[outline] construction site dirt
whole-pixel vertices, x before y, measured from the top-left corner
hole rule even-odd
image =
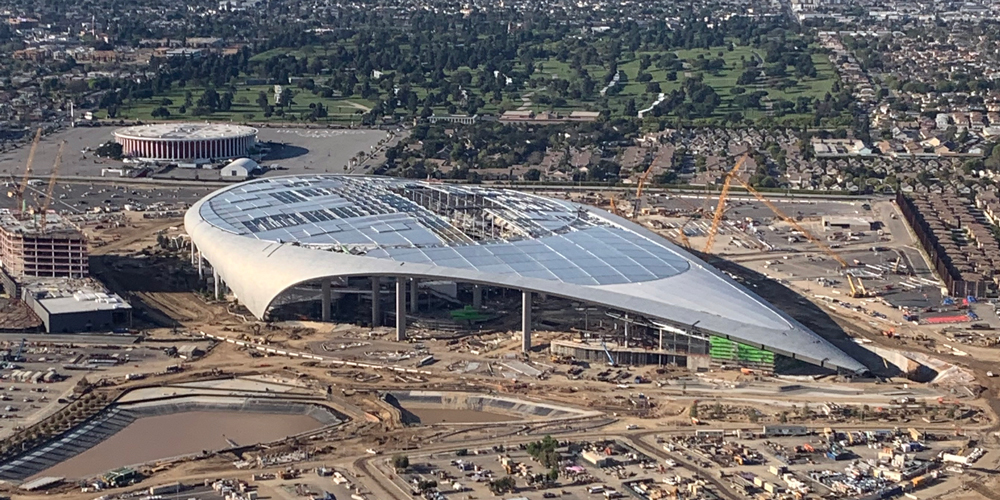
[[[691,437],[697,429],[759,429],[764,425],[797,425],[811,428],[874,429],[915,427],[990,450],[977,464],[984,481],[1000,460],[996,440],[999,380],[985,376],[1000,359],[996,347],[962,344],[938,328],[902,322],[900,311],[882,303],[879,297],[851,297],[844,275],[834,272],[835,262],[805,242],[783,243],[788,248],[769,251],[728,243],[751,238],[728,225],[715,246],[723,253],[706,258],[812,329],[858,357],[882,378],[853,379],[802,369],[776,375],[716,367],[697,373],[670,366],[608,366],[605,362],[560,360],[546,351],[551,341],[597,339],[614,333],[615,317],[575,302],[551,297],[538,301],[535,347],[527,356],[520,354],[514,296],[483,326],[456,322],[441,330],[453,302],[414,318],[409,342],[395,342],[393,329],[344,321],[323,323],[305,307],[281,321],[255,321],[233,297],[215,301],[191,264],[180,218],[145,219],[139,213],[116,215],[84,225],[90,239],[103,243],[92,249],[91,272],[141,310],[134,328],[143,334],[136,347],[198,343],[207,353],[200,359],[161,359],[129,369],[144,378],[129,380],[100,371],[86,374],[93,391],[186,383],[217,384],[222,392],[235,379],[267,380],[291,392],[320,397],[350,419],[335,430],[303,440],[282,439],[314,425],[300,418],[188,413],[149,428],[156,420],[144,419],[92,449],[48,471],[44,475],[92,478],[115,466],[136,464],[148,478],[135,487],[109,490],[111,496],[151,485],[282,473],[288,469],[334,468],[373,498],[393,500],[412,497],[388,477],[396,475],[386,463],[395,455],[442,454],[422,461],[448,463],[457,451],[538,441],[548,433],[562,439],[620,438],[640,442],[661,434]],[[563,421],[535,420],[468,407],[409,408],[421,421],[407,424],[383,399],[386,391],[419,390],[448,395],[460,392],[563,405],[595,413]],[[910,380],[866,347],[912,352],[932,357],[940,378],[931,384]],[[300,450],[307,455],[293,462],[241,470],[233,465],[242,459],[231,453],[210,453],[193,460],[158,460],[174,455],[226,448],[226,437],[241,445],[265,444],[243,456],[284,456]],[[839,249],[851,260],[875,255],[870,246],[905,247],[904,228],[889,225],[886,243],[874,236]],[[294,482],[327,485],[312,473],[306,478],[258,482],[262,493],[283,499],[295,497]],[[912,277],[886,272],[880,277],[861,277],[870,289],[907,281]],[[82,499],[78,487],[56,486],[45,498]],[[920,254],[911,251],[898,260],[921,278]],[[740,215],[762,218],[763,208],[748,201]],[[652,446],[642,449],[662,460],[684,460]],[[897,253],[871,260],[873,266],[894,266]],[[726,487],[711,485],[723,499],[741,498]],[[818,230],[819,218],[806,212],[802,223]],[[970,373],[975,383],[955,383],[963,372]],[[700,251],[703,236],[691,234],[692,246]],[[173,440],[173,429],[194,437]],[[541,492],[525,489],[523,494],[534,500]],[[835,411],[827,416],[818,408],[824,404]],[[168,373],[164,367],[175,364],[184,369]],[[697,419],[692,419],[691,406],[701,408]],[[587,498],[581,490],[565,498]],[[892,209],[873,201],[875,211]],[[540,374],[524,374],[524,364]],[[462,290],[457,301],[469,300]]]

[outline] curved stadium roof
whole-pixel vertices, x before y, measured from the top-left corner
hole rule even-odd
[[[865,367],[842,351],[712,267],[647,229],[594,207],[508,190],[477,186],[461,186],[383,177],[335,175],[313,175],[258,179],[222,189],[197,202],[186,214],[185,225],[195,244],[245,306],[257,317],[263,317],[276,297],[293,285],[330,276],[397,276],[440,279],[503,286],[581,300],[641,315],[664,325],[723,336],[826,367],[862,372]]]

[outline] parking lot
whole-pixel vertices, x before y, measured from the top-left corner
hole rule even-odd
[[[73,396],[74,388],[85,377],[89,383],[95,383],[103,378],[124,380],[126,376],[138,377],[145,373],[161,371],[178,361],[164,352],[169,346],[150,348],[112,342],[105,344],[86,343],[92,337],[82,337],[80,343],[53,344],[52,340],[42,340],[32,337],[21,348],[21,341],[4,334],[0,347],[0,379],[0,439],[20,428],[38,421],[64,406]]]

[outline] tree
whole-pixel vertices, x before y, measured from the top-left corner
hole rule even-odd
[[[690,418],[695,419],[697,419],[699,414],[697,402],[693,402],[689,410],[689,414]]]
[[[489,482],[488,485],[489,489],[496,495],[501,495],[510,492],[514,492],[516,489],[516,479],[512,476],[506,476],[506,477]]]
[[[95,150],[95,154],[100,157],[104,157],[119,160],[123,157],[123,150],[122,145],[112,141],[110,141],[100,146]]]
[[[539,181],[541,177],[541,171],[536,168],[532,168],[525,172],[524,179],[530,181]]]
[[[402,471],[408,468],[410,464],[408,456],[404,455],[395,455],[392,460],[393,468],[398,472]]]
[[[213,112],[219,109],[221,103],[221,99],[218,93],[215,89],[210,87],[200,96],[197,102],[197,108],[202,108],[208,111],[206,114]]]
[[[293,102],[294,92],[290,89],[287,88],[282,91],[277,100],[276,105],[280,108],[284,108],[290,106],[295,103]]]
[[[168,118],[171,114],[169,110],[165,106],[161,106],[151,111],[151,116],[154,118]]]

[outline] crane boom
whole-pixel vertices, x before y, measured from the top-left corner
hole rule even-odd
[[[712,223],[703,252],[708,253],[710,252],[715,241],[725,208],[726,200],[731,187],[731,183],[734,178],[738,179],[736,175],[748,157],[746,153],[737,160],[735,165],[726,175],[715,212],[713,218]]]
[[[41,214],[41,218],[39,223],[41,232],[44,233],[47,220],[47,212],[50,206],[54,191],[59,170],[62,160],[66,141],[61,141],[52,169],[44,200],[40,209]]]
[[[652,162],[649,166],[639,179],[638,184],[636,195],[637,199],[641,197],[644,186],[648,179],[653,167]]]
[[[686,222],[678,228],[678,236],[683,245],[687,248],[691,248],[691,244],[689,239],[684,231],[684,227],[686,226],[687,222]],[[689,222],[692,219],[688,219]]]
[[[30,179],[30,174],[35,155],[42,135],[42,128],[38,128],[32,142],[29,152],[27,160],[25,165],[25,169],[21,183],[17,189],[16,195],[18,208],[22,214],[26,211],[24,205],[24,194],[27,188],[28,183]]]
[[[777,216],[794,227],[798,231],[803,234],[806,238],[839,263],[842,267],[846,268],[850,266],[841,256],[803,227],[796,221],[782,212],[776,205],[747,183],[734,176],[735,180],[740,184],[757,199],[766,205]]]
[[[616,215],[620,216],[622,215],[619,211],[616,205],[615,198],[614,196],[611,196],[609,200],[610,202],[610,207],[613,214]]]

